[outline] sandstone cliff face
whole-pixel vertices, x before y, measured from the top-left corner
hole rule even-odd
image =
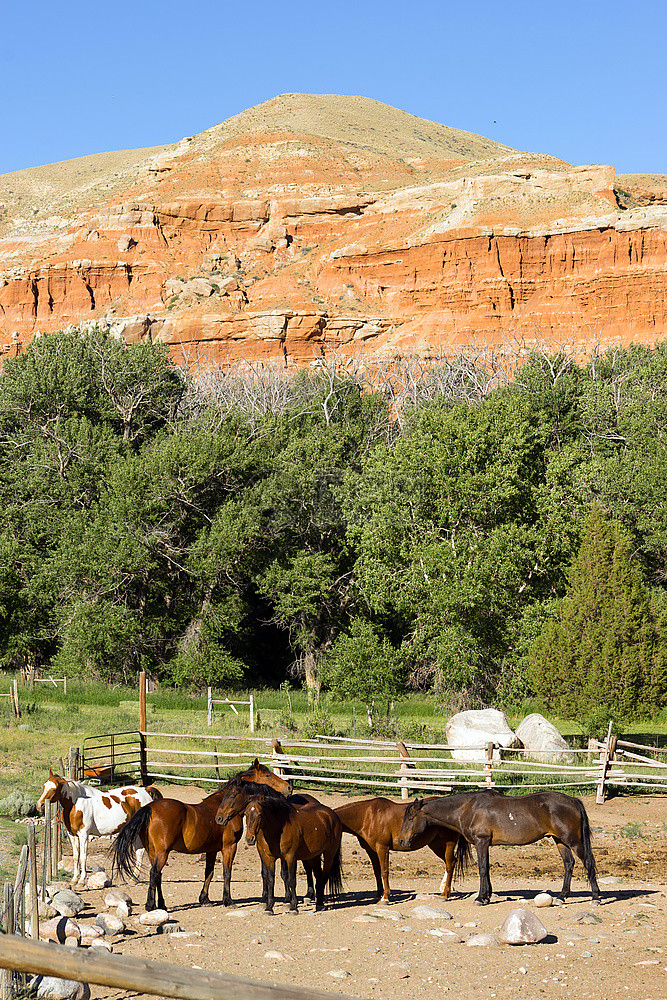
[[[636,192],[650,189],[651,197],[630,197],[627,177],[622,198],[611,166],[573,167],[547,156],[519,153],[486,140],[417,119],[369,100],[287,95],[171,147],[116,156],[110,169],[93,156],[95,176],[67,186],[68,163],[50,168],[50,186],[16,174],[0,178],[0,201],[11,206],[0,232],[0,352],[18,352],[36,333],[96,321],[129,340],[147,336],[170,345],[174,352],[219,363],[255,359],[303,363],[333,347],[343,354],[441,353],[450,347],[482,342],[498,346],[521,339],[586,344],[656,340],[667,336],[667,207],[660,201],[660,183],[636,184]],[[20,203],[3,194],[3,190],[21,192]]]

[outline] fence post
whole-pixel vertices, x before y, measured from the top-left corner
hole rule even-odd
[[[146,673],[142,670],[139,675],[139,699],[140,731],[145,732],[147,728],[146,717]]]
[[[64,694],[66,697],[67,693],[67,676],[64,676],[63,680],[64,688]]]
[[[141,782],[144,787],[148,784],[147,752],[146,738],[144,732],[139,733],[140,743],[140,768]]]
[[[37,861],[36,844],[35,827],[33,823],[29,823],[27,829],[27,838],[29,854],[30,880],[31,916],[31,936],[33,940],[39,940],[39,912],[37,882]]]
[[[493,787],[493,779],[492,775],[494,743],[489,741],[486,745],[486,758],[484,770],[485,774],[485,785],[487,789]]]
[[[69,750],[67,765],[67,774],[68,780],[77,781],[79,776],[79,748],[73,745]]]
[[[600,772],[597,789],[596,800],[596,804],[600,804],[604,803],[606,794],[605,789],[605,784],[611,760],[612,760],[615,747],[615,738],[612,738],[612,720],[610,720],[608,730],[607,737],[603,746],[600,751]]]
[[[212,690],[211,686],[208,686],[207,691],[207,723],[210,728],[212,725],[213,710],[212,701]]]
[[[5,934],[14,934],[14,928],[13,885],[9,882],[5,882],[3,896],[3,910],[4,918],[2,922],[2,928]],[[2,996],[3,1000],[12,1000],[13,996],[13,973],[8,969],[3,970],[2,985]]]
[[[18,680],[14,677],[12,688],[12,705],[13,713],[17,719],[20,718],[19,698],[18,693]]]
[[[250,732],[253,733],[255,732],[255,724],[254,701],[254,697],[252,693],[249,696],[250,705],[249,703],[250,721]]]

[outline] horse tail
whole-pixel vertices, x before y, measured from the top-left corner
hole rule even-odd
[[[461,833],[458,839],[455,850],[454,859],[453,878],[463,878],[466,872],[472,857],[471,845]]]
[[[151,815],[152,803],[149,803],[138,810],[120,830],[111,848],[112,868],[112,878],[116,871],[127,879],[137,880],[136,861],[136,851],[135,844],[138,839],[143,842]]]
[[[145,786],[145,791],[149,794],[154,801],[164,798],[159,789],[153,785]]]
[[[595,885],[597,876],[595,859],[592,851],[589,820],[587,814],[584,804],[580,799],[576,798],[575,801],[579,810],[581,821],[581,837],[583,852],[583,862],[591,885]]]
[[[340,898],[343,888],[343,872],[342,863],[341,848],[340,845],[333,859],[332,864],[327,877],[327,883],[331,897],[336,900]]]

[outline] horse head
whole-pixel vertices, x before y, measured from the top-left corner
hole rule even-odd
[[[426,827],[426,822],[421,814],[421,810],[424,803],[424,799],[420,798],[409,804],[405,812],[397,840],[398,846],[405,850],[409,849],[413,839]]]
[[[262,813],[262,807],[260,802],[256,800],[249,804],[245,812],[246,824],[246,841],[250,846],[254,846],[256,842],[258,829],[260,825]]]
[[[47,801],[52,801],[57,798],[60,787],[67,782],[60,775],[56,774],[49,767],[49,776],[45,783],[40,797],[37,803],[37,809],[40,810]]]

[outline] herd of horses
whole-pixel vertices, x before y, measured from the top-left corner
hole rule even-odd
[[[290,784],[256,759],[250,767],[231,778],[197,805],[163,797],[155,788],[126,787],[104,792],[79,782],[69,782],[50,772],[39,802],[59,801],[63,808],[63,821],[71,841],[80,882],[86,878],[87,835],[116,834],[111,850],[113,870],[128,878],[137,878],[144,850],[151,861],[146,909],[166,908],[162,887],[162,872],[171,852],[205,855],[205,873],[198,903],[210,903],[209,890],[217,854],[221,852],[223,868],[223,905],[232,905],[231,874],[236,851],[244,831],[248,843],[256,845],[261,860],[264,908],[274,910],[276,862],[280,861],[286,901],[292,911],[297,911],[296,870],[300,861],[307,875],[307,898],[314,898],[316,911],[324,909],[326,888],[332,901],[340,898],[342,887],[341,841],[343,833],[352,834],[371,860],[378,900],[389,901],[389,851],[413,851],[426,846],[446,864],[440,894],[449,899],[454,875],[463,873],[475,847],[480,881],[476,903],[483,905],[490,902],[489,847],[495,845],[522,845],[550,836],[559,848],[564,868],[561,898],[569,896],[575,853],[584,866],[595,902],[600,900],[588,818],[581,800],[553,790],[512,798],[492,789],[438,796],[398,803],[382,797],[351,801],[333,810],[305,792],[292,794]]]

